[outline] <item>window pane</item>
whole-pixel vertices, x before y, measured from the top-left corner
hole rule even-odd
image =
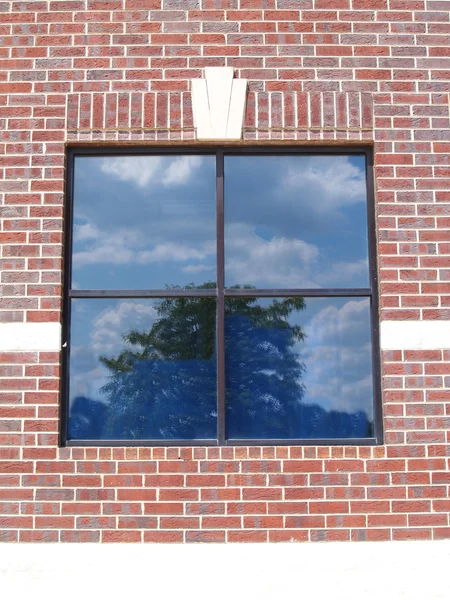
[[[156,156],[110,156],[76,156],[74,182],[74,211],[72,287],[80,289],[165,289],[166,285],[183,287],[191,283],[198,284],[216,280],[215,156],[174,155]]]
[[[365,160],[363,156],[323,155],[243,156],[225,156],[225,277],[227,286],[250,284],[258,288],[352,288],[369,286]]]
[[[214,298],[168,298],[164,299],[76,299],[72,300],[70,366],[69,439],[111,440],[116,439],[215,439],[217,411],[216,390],[216,361],[215,338],[216,302]]]
[[[372,350],[371,346],[370,303],[369,298],[226,298],[225,316],[227,427],[227,437],[232,439],[357,438],[371,437],[373,432]]]

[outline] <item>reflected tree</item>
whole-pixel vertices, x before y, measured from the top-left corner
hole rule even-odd
[[[108,415],[105,422],[106,437],[164,439],[216,438],[217,406],[216,313],[216,298],[189,297],[162,298],[157,307],[158,318],[150,330],[145,332],[133,330],[124,336],[125,349],[116,357],[100,357],[100,361],[110,372],[109,382],[102,389],[108,399]],[[280,436],[296,410],[303,395],[302,374],[304,367],[294,350],[294,345],[305,337],[301,327],[288,324],[288,317],[293,310],[302,310],[304,306],[303,298],[288,298],[281,301],[273,300],[268,307],[261,307],[253,297],[235,297],[227,299],[225,310],[225,352],[229,374],[227,382],[227,394],[231,400],[227,406],[227,419],[229,427],[237,432],[253,430],[256,436],[271,435],[279,431]],[[212,289],[216,287],[215,282],[206,282],[199,289]],[[280,394],[285,402],[279,403]]]
[[[215,439],[217,434],[216,298],[184,296],[160,299],[156,308],[158,317],[149,331],[132,330],[123,336],[124,349],[115,357],[100,356],[99,360],[109,373],[108,382],[102,389],[106,402],[97,403],[85,398],[75,398],[71,412],[70,437],[84,439]],[[364,413],[350,413],[324,410],[321,406],[304,403],[305,387],[303,381],[305,366],[299,357],[299,344],[306,338],[303,328],[290,322],[291,313],[304,310],[306,301],[301,297],[273,299],[265,306],[257,297],[233,296],[225,299],[226,420],[228,437],[236,439],[264,439],[364,437],[371,434],[371,424]],[[215,289],[215,282],[207,282],[195,289]],[[183,290],[194,289],[193,284]]]
[[[100,357],[100,362],[110,371],[109,381],[102,390],[108,398],[108,417],[105,423],[105,432],[108,437],[139,439],[207,439],[216,437],[216,359],[215,338],[216,302],[214,298],[191,297],[162,298],[156,307],[158,318],[149,331],[132,330],[123,337],[126,348],[116,357]],[[214,287],[213,283],[205,284],[203,288]]]
[[[226,369],[227,429],[228,438],[287,438],[294,437],[298,431],[298,416],[305,390],[302,381],[305,365],[299,358],[297,343],[303,341],[305,334],[302,326],[290,324],[289,319],[290,313],[305,309],[305,303],[303,297],[292,297],[279,300],[273,299],[268,306],[262,306],[260,299],[244,297],[227,297],[225,303],[225,347]]]

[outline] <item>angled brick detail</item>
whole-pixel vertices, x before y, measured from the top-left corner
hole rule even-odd
[[[244,139],[344,141],[370,141],[374,140],[373,127],[373,98],[371,94],[354,92],[296,92],[292,93],[270,92],[249,92],[247,96],[244,126]],[[116,94],[68,94],[67,99],[67,139],[71,141],[80,140],[123,140],[194,139],[195,130],[192,112],[192,98],[190,92],[161,92],[154,93],[124,92]]]
[[[151,141],[173,139],[177,140],[194,139],[195,130],[192,117],[192,104],[189,92],[124,92],[118,93],[68,94],[67,99],[67,141]]]
[[[307,141],[347,141],[351,140],[372,141],[374,137],[373,130],[373,102],[371,94],[354,92],[284,92],[257,92],[248,98],[244,133],[245,139],[289,139]]]

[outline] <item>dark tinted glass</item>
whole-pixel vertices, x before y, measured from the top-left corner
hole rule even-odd
[[[225,280],[227,286],[251,284],[258,288],[352,288],[369,286],[365,162],[364,156],[324,155],[242,156],[225,156]]]
[[[227,425],[227,437],[236,439],[363,438],[373,436],[373,417],[372,358],[370,316],[370,302],[368,298],[265,298],[225,298],[225,340]]]
[[[166,285],[183,287],[188,284],[216,280],[215,161],[215,156],[176,155],[154,156],[109,156],[82,156],[75,159],[72,287],[80,289],[165,289]]]
[[[94,299],[77,299],[72,301],[70,371],[69,439],[103,440],[178,439],[216,439],[216,361],[215,338],[216,302],[214,298],[167,298],[163,299]]]

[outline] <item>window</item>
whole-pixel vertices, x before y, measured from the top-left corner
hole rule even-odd
[[[370,150],[287,148],[277,149],[177,148],[70,149],[68,159],[63,384],[63,444],[177,444],[344,443],[373,444],[381,441],[374,216]]]

